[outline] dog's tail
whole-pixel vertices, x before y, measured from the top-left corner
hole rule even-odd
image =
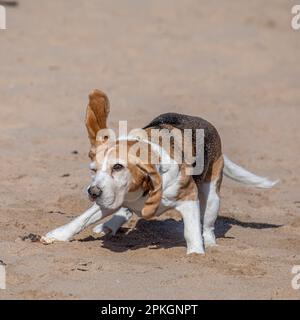
[[[223,173],[228,177],[238,182],[239,182],[261,188],[270,188],[274,186],[275,184],[279,182],[279,180],[273,181],[272,181],[265,177],[258,176],[250,172],[234,163],[225,155],[223,155],[224,161],[224,166]]]

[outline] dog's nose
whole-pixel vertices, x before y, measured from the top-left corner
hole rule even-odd
[[[96,198],[100,196],[102,192],[102,191],[97,185],[95,186],[90,186],[88,189],[88,193],[92,198]]]

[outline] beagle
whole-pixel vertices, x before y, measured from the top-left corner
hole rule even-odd
[[[161,214],[172,207],[182,215],[184,226],[184,237],[186,241],[188,254],[193,253],[203,254],[206,247],[216,245],[214,228],[220,205],[220,190],[223,174],[236,181],[257,187],[270,188],[277,182],[253,174],[232,162],[222,152],[220,136],[214,126],[202,118],[174,113],[169,113],[160,115],[143,128],[128,136],[119,137],[112,141],[108,133],[107,120],[110,110],[109,100],[103,92],[96,90],[89,95],[89,102],[86,113],[86,125],[91,146],[89,156],[91,158],[92,182],[88,189],[89,199],[94,202],[91,208],[67,224],[51,231],[41,238],[42,243],[48,244],[57,241],[68,241],[75,235],[88,226],[108,216],[112,216],[109,220],[94,227],[93,232],[98,233],[110,233],[115,234],[121,226],[131,218],[133,212],[146,219],[150,219]],[[153,141],[152,134],[155,130],[162,132],[172,133],[172,141],[169,149],[164,147],[161,139]],[[189,156],[186,148],[182,149],[182,141],[178,138],[183,136],[186,130],[190,132],[189,138],[184,140],[184,145],[191,148],[195,157]],[[198,150],[197,130],[203,130],[202,150]],[[201,170],[193,171],[199,159],[202,165]],[[156,161],[149,160],[149,156],[154,157]],[[147,157],[140,157],[143,153]]]

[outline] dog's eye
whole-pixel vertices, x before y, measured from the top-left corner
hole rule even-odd
[[[98,171],[97,170],[96,168],[92,168],[90,169],[92,174],[94,174]]]
[[[112,169],[115,171],[119,171],[123,169],[125,167],[123,165],[118,163],[119,164],[115,164]]]

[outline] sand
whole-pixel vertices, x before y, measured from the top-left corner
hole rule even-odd
[[[292,267],[300,264],[300,224],[299,167],[300,73],[300,31],[291,30],[291,2],[283,0],[248,1],[232,0],[143,1],[135,0],[114,1],[20,0],[19,6],[7,8],[7,31],[0,30],[0,180],[0,260],[6,263],[7,290],[0,290],[0,299],[181,299],[300,299],[300,291],[292,288]],[[160,113],[171,111],[201,116],[213,123],[221,134],[224,152],[234,161],[258,174],[282,181],[272,190],[255,189],[224,179],[220,215],[217,224],[218,246],[208,249],[205,256],[187,256],[180,218],[176,212],[170,211],[157,221],[132,220],[114,237],[93,235],[91,228],[76,236],[74,241],[46,246],[23,238],[31,233],[41,235],[77,216],[91,205],[84,191],[90,180],[87,156],[89,145],[84,125],[84,117],[88,94],[94,87],[105,91],[111,99],[111,128],[117,129],[119,120],[128,120],[130,128],[142,127]]]

